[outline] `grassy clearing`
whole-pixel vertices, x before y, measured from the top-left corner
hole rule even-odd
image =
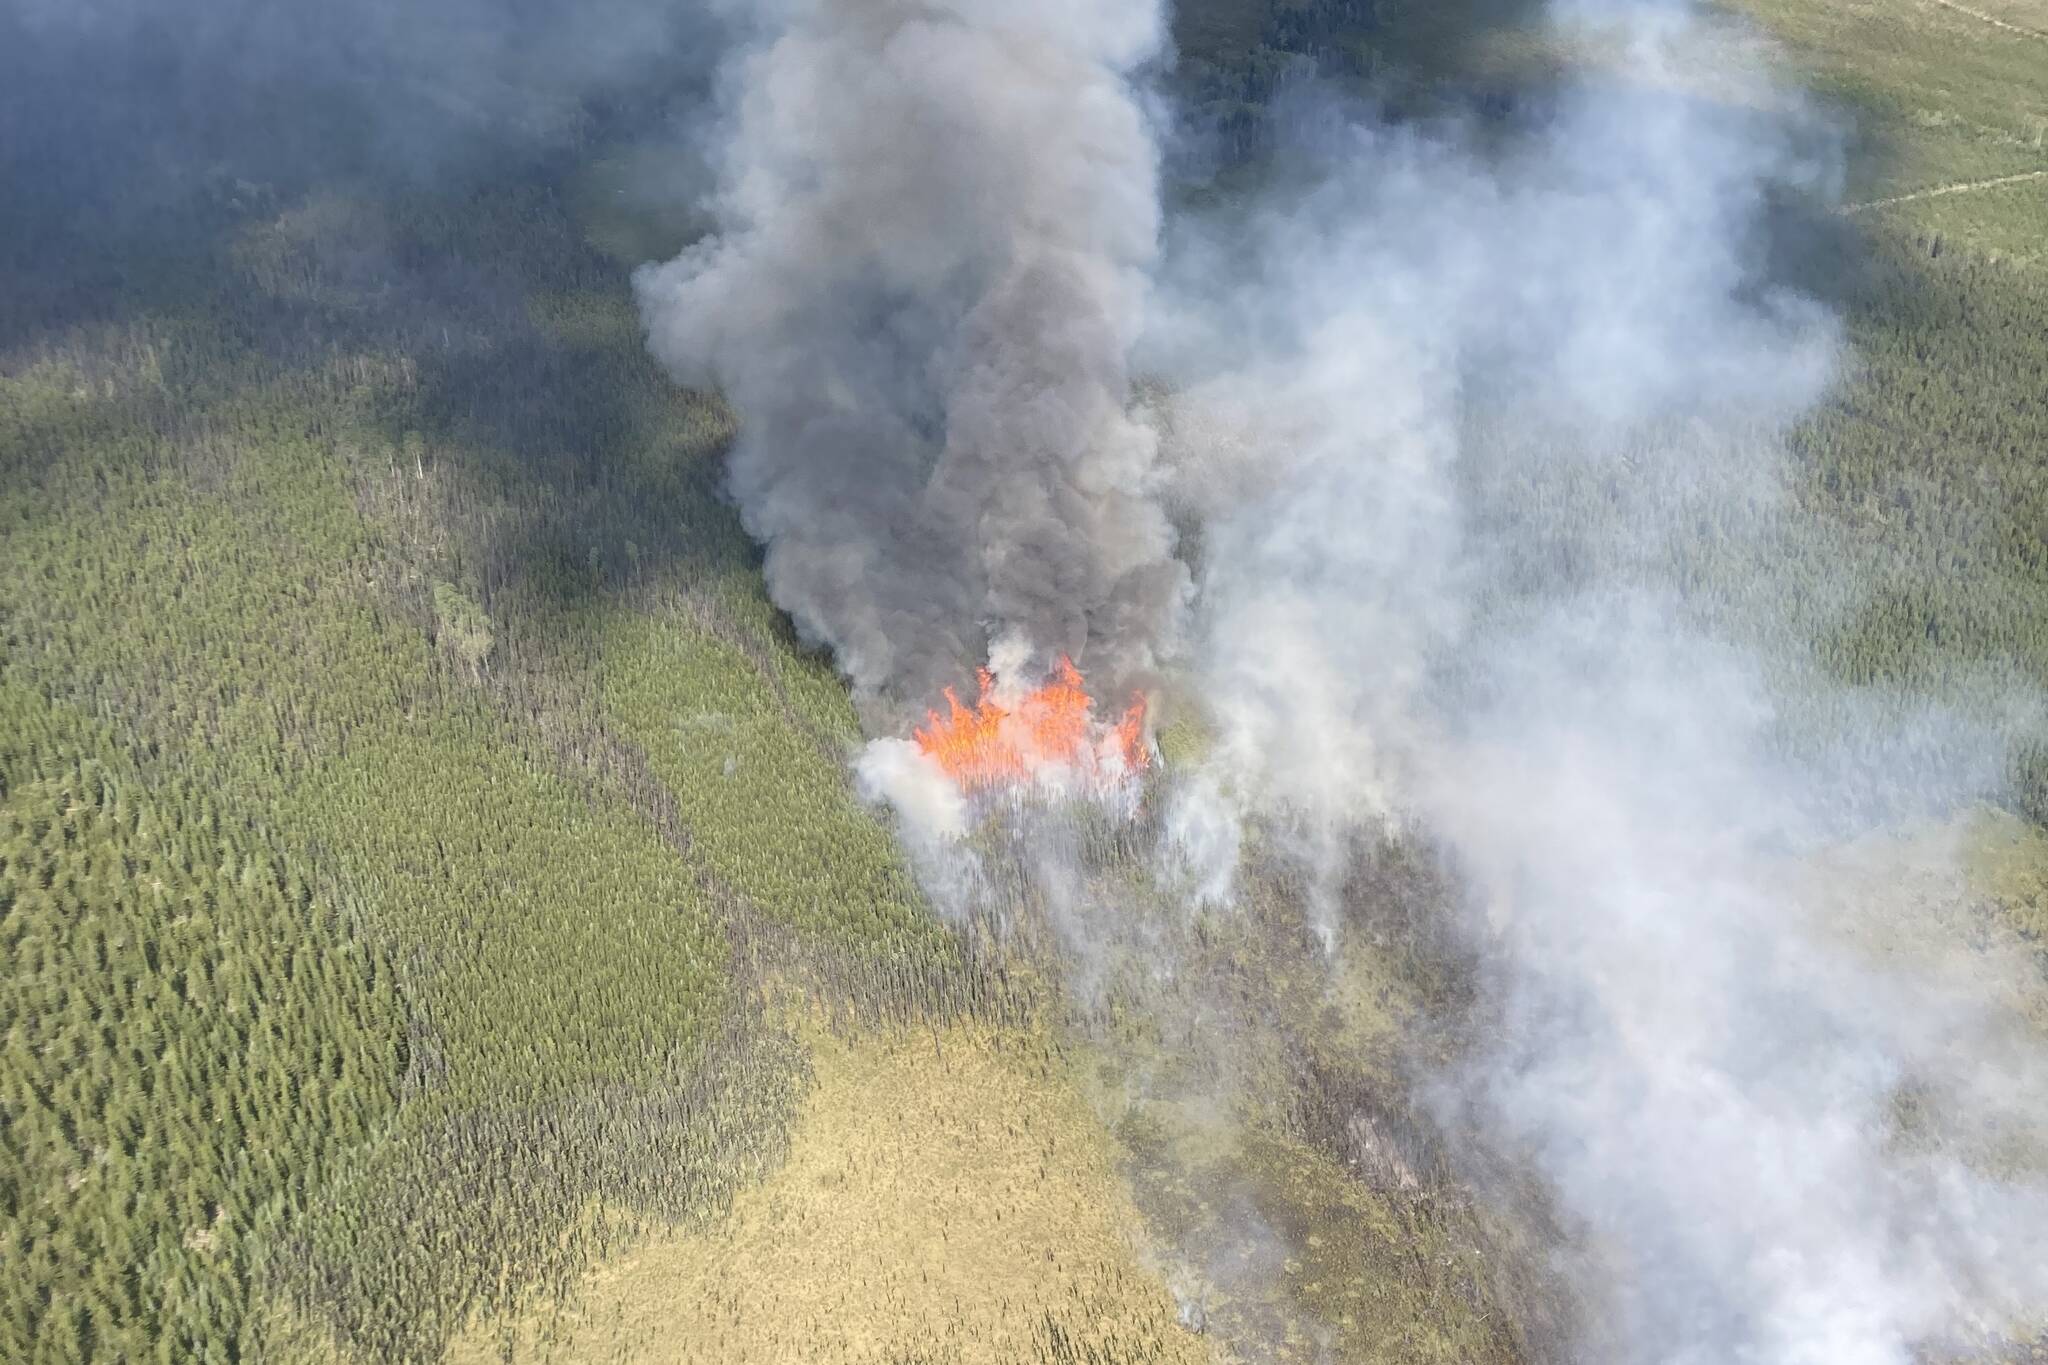
[[[1991,815],[1971,826],[1966,847],[1975,885],[1997,907],[2004,922],[2033,953],[2048,963],[2048,835],[2039,826],[2001,815]]]
[[[1141,1225],[1117,1177],[1113,1149],[1041,1037],[958,1025],[847,1041],[811,1034],[815,1082],[794,1127],[788,1161],[758,1187],[739,1195],[724,1223],[683,1237],[653,1238],[584,1277],[573,1306],[500,1337],[473,1336],[455,1345],[450,1360],[813,1362],[1010,1361],[1192,1362],[1210,1359],[1205,1340],[1179,1325],[1173,1300],[1133,1240]]]
[[[1886,199],[1950,185],[2048,168],[2048,40],[1997,27],[1957,7],[1919,0],[1741,0],[1736,7],[1755,18],[1787,48],[1801,78],[1844,106],[1856,128],[1848,194],[1852,202]],[[2042,202],[2022,190],[2001,190],[1912,201],[1877,210],[1909,236],[1938,233],[1990,255],[2037,262],[2041,254],[2039,219],[2027,211]],[[2020,23],[2029,7],[2013,3],[1993,16]],[[1969,8],[1993,15],[1995,7],[1972,4]]]

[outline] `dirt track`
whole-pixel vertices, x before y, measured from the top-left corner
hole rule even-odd
[[[1841,212],[1847,214],[1910,202],[2048,178],[2048,168],[1988,179],[1953,183],[1902,195],[1841,206]]]

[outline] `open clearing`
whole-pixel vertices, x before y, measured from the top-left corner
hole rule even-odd
[[[2048,17],[2034,0],[1979,0],[1967,6],[1944,0],[1740,0],[1739,7],[1786,47],[1798,78],[1838,107],[1849,152],[1847,199],[1861,208],[1885,208],[1914,232],[1941,232],[1955,244],[2004,259],[2033,260],[2040,254],[2040,217],[2035,213],[2011,213],[1964,188],[2019,187],[2000,194],[2025,193],[2031,176],[2048,168]]]
[[[1112,1144],[1041,1039],[955,1026],[846,1041],[820,1036],[812,1045],[816,1082],[795,1128],[787,1165],[738,1198],[728,1219],[708,1230],[658,1237],[588,1273],[575,1309],[458,1341],[450,1360],[480,1364],[505,1358],[562,1362],[707,1360],[815,1365],[910,1361],[989,1362],[1029,1359],[1189,1362],[1211,1360],[1205,1339],[1179,1326],[1174,1301],[1131,1240],[1141,1223],[1114,1170]]]

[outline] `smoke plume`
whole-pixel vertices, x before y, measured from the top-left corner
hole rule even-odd
[[[1580,53],[1587,69],[1513,129],[1392,130],[1362,111],[1303,101],[1310,188],[1236,226],[1188,230],[1147,352],[1179,380],[1171,403],[1176,496],[1205,521],[1192,666],[1219,736],[1202,780],[1184,785],[1173,829],[1206,886],[1225,885],[1247,822],[1295,830],[1317,882],[1335,882],[1348,829],[1389,820],[1425,831],[1466,885],[1498,1020],[1490,1043],[1437,1087],[1446,1127],[1516,1153],[1543,1174],[1580,1239],[1591,1333],[1582,1360],[1904,1363],[1929,1344],[2008,1326],[2048,1294],[2048,1188],[2021,1173],[1998,1178],[1959,1155],[1969,1135],[2040,1120],[2042,1057],[1968,988],[1864,961],[1848,944],[1928,905],[1870,898],[1845,920],[1788,870],[1853,829],[1845,810],[1927,816],[1986,790],[1998,749],[1934,715],[1900,728],[1896,708],[1842,694],[1836,709],[1863,715],[1857,764],[1815,761],[1787,736],[1783,678],[1819,689],[1795,648],[1769,649],[1783,605],[1768,571],[1774,538],[1802,533],[1787,506],[1781,433],[1823,395],[1837,362],[1835,320],[1767,271],[1765,215],[1775,196],[1825,196],[1836,178],[1825,128],[1750,64],[1747,37],[1680,4],[1553,6],[1547,37]],[[1937,1142],[1902,1137],[1901,1097],[1934,1084],[1949,1122]],[[1933,881],[1954,896],[1958,869],[1937,859]],[[1307,907],[1332,936],[1337,908]]]
[[[1282,104],[1273,188],[1260,202],[1162,223],[1154,130],[1135,82],[1160,48],[1160,16],[1147,4],[783,0],[726,68],[717,235],[637,280],[654,350],[683,380],[722,385],[744,420],[731,479],[777,598],[869,698],[902,708],[996,655],[1039,674],[1063,651],[1112,682],[1157,674],[1202,717],[1206,750],[1161,780],[1164,884],[1205,905],[1231,904],[1249,847],[1299,862],[1303,914],[1337,970],[1360,834],[1416,832],[1461,886],[1491,1031],[1430,1086],[1443,1126],[1542,1175],[1569,1232],[1589,1329],[1575,1359],[1902,1365],[1924,1348],[2006,1328],[2048,1295],[2048,1190],[2023,1166],[1982,1160],[1982,1138],[2039,1123],[2048,1087],[2039,1048],[1975,992],[1971,971],[1906,972],[1865,951],[1870,935],[1927,909],[1873,896],[1845,912],[1814,860],[1883,821],[1940,816],[1990,788],[1999,744],[1938,713],[1830,688],[1793,637],[1772,564],[1790,538],[1821,536],[1789,496],[1784,434],[1825,395],[1842,362],[1838,320],[1774,273],[1772,239],[1787,205],[1825,206],[1840,176],[1831,128],[1768,76],[1753,34],[1684,0],[1555,0],[1530,36],[1571,72],[1505,120],[1401,123],[1307,87]],[[976,815],[908,743],[881,740],[862,763],[862,788],[898,805],[938,896],[1034,900],[1069,940],[1167,937],[1103,922],[1069,831],[1035,832],[1013,880],[967,877],[942,854]],[[1953,899],[1960,874],[1939,848],[1914,853],[1916,877]],[[1144,421],[1131,416],[1132,365],[1164,381]],[[1797,733],[1812,710],[1849,719],[1826,737]],[[1181,999],[1188,1021],[1229,1016]]]
[[[1129,415],[1126,355],[1140,328],[1159,227],[1155,143],[1129,76],[1159,52],[1162,17],[1150,0],[1012,5],[986,0],[785,0],[758,17],[759,37],[729,60],[716,235],[636,280],[654,352],[686,381],[721,385],[743,417],[730,481],[749,528],[766,544],[768,586],[807,636],[826,643],[862,695],[921,705],[988,659],[992,641],[1015,635],[1041,672],[1064,652],[1105,682],[1141,679],[1170,641],[1186,579],[1154,491],[1156,438]]]

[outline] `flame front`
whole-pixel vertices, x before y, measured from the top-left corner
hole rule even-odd
[[[1143,737],[1145,706],[1142,696],[1135,697],[1115,726],[1098,726],[1093,719],[1093,703],[1080,672],[1070,659],[1062,655],[1047,683],[1006,705],[997,699],[995,678],[988,668],[978,670],[980,695],[974,707],[965,706],[951,687],[944,690],[949,713],[928,712],[926,727],[915,730],[915,741],[965,790],[978,790],[1025,782],[1046,769],[1074,773],[1096,780],[1118,780],[1144,770],[1150,761]]]

